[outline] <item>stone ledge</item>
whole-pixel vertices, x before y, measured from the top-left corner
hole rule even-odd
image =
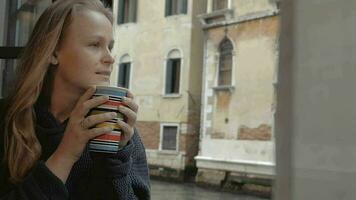
[[[212,23],[207,23],[206,20],[207,18],[215,16],[214,15],[212,16],[208,14],[199,15],[198,17],[200,18],[201,23],[204,30],[213,28],[223,26],[240,23],[243,23],[249,21],[256,20],[264,18],[271,17],[278,15],[280,11],[278,9],[274,10],[271,10],[261,11],[244,15],[237,17],[233,18],[227,16],[233,16],[231,15],[217,13],[223,16],[225,20],[219,21]],[[228,13],[226,10],[225,13]]]
[[[173,151],[175,152],[166,151],[152,150],[146,149],[146,153],[148,162],[149,165],[166,167],[169,168],[173,169],[182,170],[185,168],[185,164],[186,158],[185,153],[179,152]]]
[[[259,196],[267,198],[270,198],[272,194],[272,187],[273,179],[267,177],[261,176],[257,176],[241,173],[234,173],[226,171],[199,168],[196,177],[195,181],[197,185],[204,187],[212,188],[217,190],[230,192],[242,194],[246,194]]]
[[[200,169],[200,168],[207,169],[226,171],[256,175],[262,176],[266,178],[274,179],[275,175],[275,164],[271,162],[258,161],[240,160],[235,160],[231,161],[225,160],[220,160],[212,158],[199,156],[195,157],[197,168]]]

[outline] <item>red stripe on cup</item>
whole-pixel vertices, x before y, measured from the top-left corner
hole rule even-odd
[[[116,106],[117,107],[121,105],[126,106],[126,104],[122,102],[108,100],[108,101],[103,104],[105,105]]]
[[[121,135],[106,134],[102,134],[104,135],[101,135],[97,137],[95,137],[95,140],[99,140],[114,141],[120,141],[121,137]]]

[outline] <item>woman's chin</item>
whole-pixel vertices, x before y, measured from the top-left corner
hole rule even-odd
[[[84,85],[89,86],[99,86],[97,85],[105,86],[109,86],[110,84],[110,79],[92,79],[91,81],[87,82],[88,83]]]
[[[99,81],[93,84],[96,85],[109,86],[110,84],[110,80],[107,80],[103,81]]]

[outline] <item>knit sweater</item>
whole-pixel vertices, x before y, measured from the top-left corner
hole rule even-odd
[[[11,184],[8,179],[9,175],[8,169],[4,162],[0,163],[0,199],[9,200],[17,199],[26,200],[58,200],[67,199],[82,200],[87,199],[91,200],[132,199],[150,199],[150,192],[149,177],[145,150],[136,128],[133,136],[126,146],[115,154],[110,156],[95,155],[89,152],[87,145],[79,160],[73,166],[65,184],[46,167],[45,162],[53,153],[59,145],[68,122],[59,123],[49,111],[47,107],[42,105],[35,105],[36,121],[35,131],[42,148],[42,153],[39,160],[34,165],[21,183],[16,185]],[[4,114],[7,103],[2,100],[0,102],[0,160],[2,161],[4,156]]]

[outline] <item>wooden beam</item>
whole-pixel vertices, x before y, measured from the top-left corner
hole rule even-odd
[[[3,46],[1,47],[0,48],[0,59],[17,59],[22,51],[24,47],[9,47]]]

